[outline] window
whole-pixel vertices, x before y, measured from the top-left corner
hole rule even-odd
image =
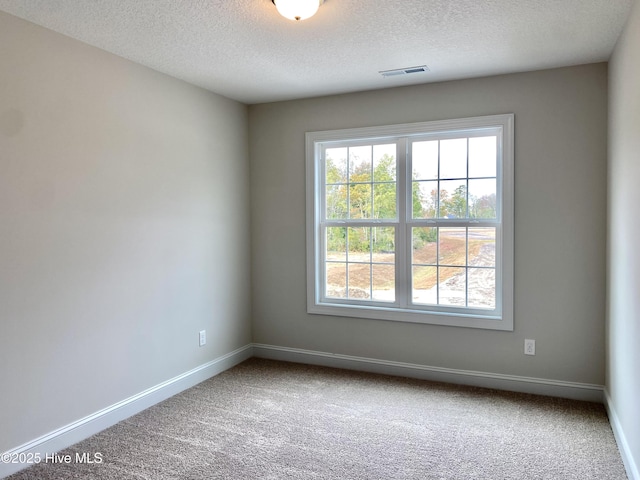
[[[513,130],[514,116],[510,114],[454,120],[307,133],[307,280],[309,313],[505,330],[513,330]]]

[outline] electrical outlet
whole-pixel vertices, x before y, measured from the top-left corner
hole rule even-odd
[[[525,339],[524,342],[524,354],[527,355],[535,355],[535,340],[533,339]]]
[[[205,345],[206,343],[206,330],[201,330],[199,333],[199,346],[201,347]]]

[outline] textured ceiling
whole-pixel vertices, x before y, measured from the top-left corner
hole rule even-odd
[[[298,23],[281,18],[270,0],[0,0],[1,10],[228,97],[247,103],[256,103],[556,67],[608,60],[634,0],[326,0],[315,17]],[[427,64],[430,72],[383,79],[379,71]]]

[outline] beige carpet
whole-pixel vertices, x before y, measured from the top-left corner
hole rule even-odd
[[[603,405],[503,392],[265,360],[253,359],[120,423],[66,450],[64,454],[101,453],[102,464],[38,465],[8,478],[13,480],[26,479],[441,479],[539,479],[619,480],[627,478]]]

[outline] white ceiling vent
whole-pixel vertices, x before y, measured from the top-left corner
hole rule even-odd
[[[379,73],[384,77],[390,77],[409,74],[420,73],[424,73],[429,71],[429,69],[425,64],[420,66],[408,67],[399,69],[380,71]]]

